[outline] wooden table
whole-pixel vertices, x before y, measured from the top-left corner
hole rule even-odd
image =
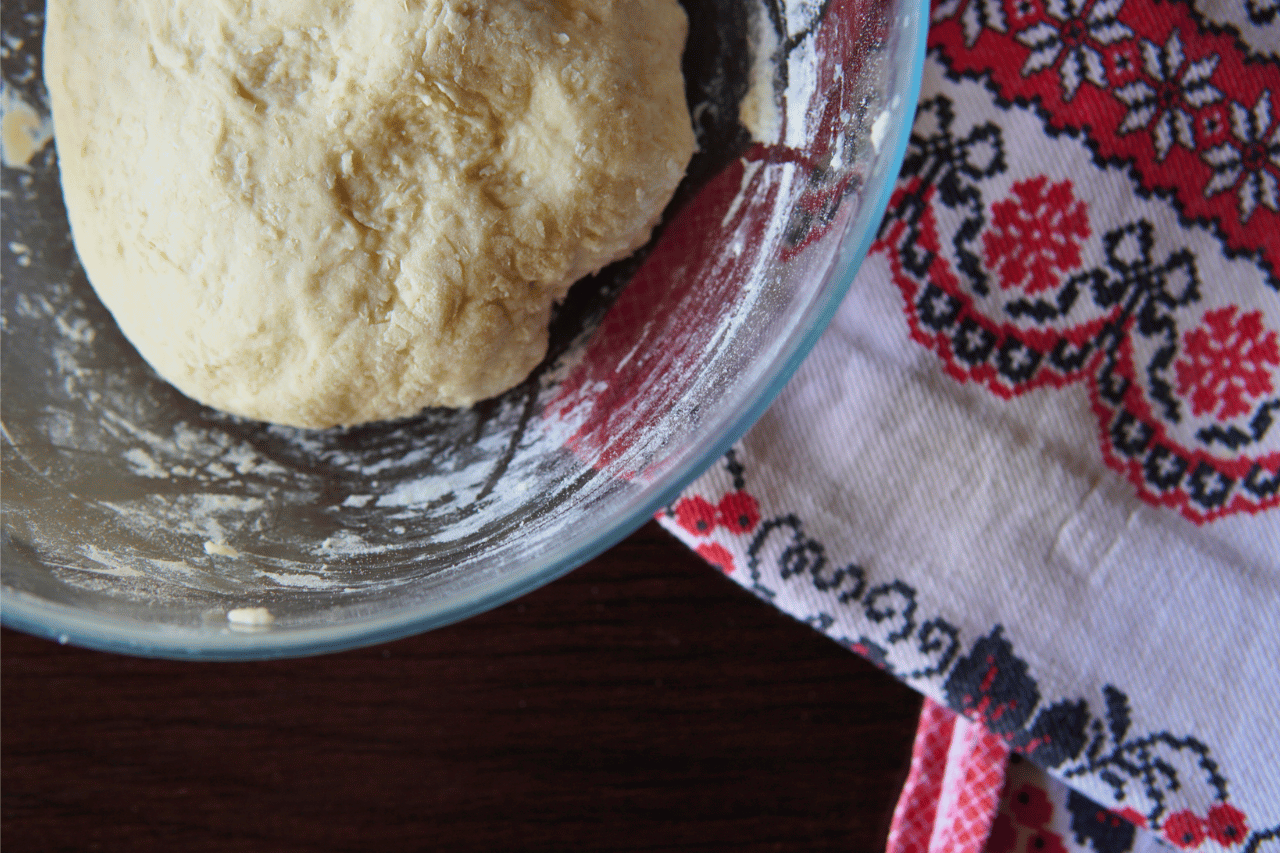
[[[1,842],[7,851],[397,851],[401,850],[882,851],[892,805],[905,774],[919,699],[912,691],[823,637],[763,604],[711,569],[651,523],[600,558],[526,598],[457,625],[382,646],[318,658],[246,664],[201,664],[135,659],[63,647],[6,630],[2,640]]]

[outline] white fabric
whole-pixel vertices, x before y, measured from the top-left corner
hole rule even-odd
[[[1085,747],[1050,770],[1100,803],[1166,819],[1184,809],[1200,817],[1225,798],[1245,815],[1260,851],[1280,842],[1280,620],[1280,510],[1231,514],[1199,523],[1143,498],[1102,458],[1098,423],[1085,382],[1032,389],[1006,399],[946,373],[941,358],[914,339],[885,252],[872,251],[829,330],[781,396],[728,458],[690,486],[682,500],[700,497],[712,505],[742,490],[758,503],[760,520],[744,532],[723,523],[704,533],[682,526],[679,501],[661,517],[670,530],[774,605],[883,664],[929,697],[948,702],[947,681],[984,636],[1007,644],[1038,691],[1037,713],[1056,703],[1083,703]],[[933,58],[926,66],[925,94],[942,91],[957,104],[956,137],[991,107],[991,93],[978,82],[950,80]],[[1205,287],[1226,287],[1226,299],[1274,316],[1280,301],[1259,303],[1213,244],[1202,251]],[[1049,170],[1091,169],[1099,185],[1128,180],[1123,168],[1090,167],[1090,152],[1080,140],[1065,136],[1036,143],[1053,147]],[[1172,778],[1147,778],[1115,771],[1126,761],[1169,767]],[[1136,197],[1123,215],[1171,216],[1158,199]],[[1032,108],[1007,108],[1006,130],[1041,123]],[[925,631],[932,619],[955,628],[956,656],[944,659],[945,625]],[[1190,226],[1186,240],[1210,243],[1209,236]]]

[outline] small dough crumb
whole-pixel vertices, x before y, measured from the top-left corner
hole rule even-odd
[[[765,144],[775,144],[781,141],[783,119],[780,112],[779,101],[780,94],[776,89],[777,65],[779,50],[778,38],[763,5],[751,7],[750,22],[752,29],[749,85],[739,104],[739,121],[749,133],[753,141]]]
[[[240,552],[234,548],[224,543],[209,540],[204,542],[204,549],[206,554],[223,556],[232,558],[240,556]]]
[[[695,145],[680,66],[688,21],[676,0],[278,0],[147,2],[132,0],[51,0],[47,5],[45,72],[56,132],[63,190],[77,251],[95,289],[131,342],[162,377],[199,402],[239,415],[294,426],[319,428],[410,416],[429,406],[466,406],[509,389],[526,377],[545,355],[551,309],[573,282],[645,244],[684,173]]]
[[[20,99],[6,86],[0,98],[3,114],[0,118],[0,148],[4,165],[11,168],[29,168],[31,160],[53,136],[52,123],[43,118],[32,107]]]
[[[250,626],[265,626],[274,622],[274,617],[266,607],[245,607],[229,610],[226,615],[228,621],[234,624]]]

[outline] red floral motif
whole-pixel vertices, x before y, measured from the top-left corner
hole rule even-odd
[[[1203,192],[1208,198],[1234,189],[1238,203],[1238,215],[1242,225],[1250,220],[1261,205],[1275,213],[1280,213],[1280,129],[1273,121],[1270,93],[1264,90],[1251,108],[1247,103],[1233,102],[1229,104],[1231,134],[1222,144],[1202,151],[1201,160],[1212,169],[1212,175]]]
[[[743,534],[752,531],[760,521],[760,513],[758,503],[755,498],[745,491],[736,491],[727,494],[721,499],[716,509],[716,521],[735,533]]]
[[[1164,821],[1163,828],[1164,837],[1175,846],[1186,849],[1197,847],[1202,843],[1206,835],[1206,824],[1201,818],[1188,810],[1182,810],[1172,814]]]
[[[1044,826],[1052,816],[1053,807],[1046,794],[1041,788],[1030,784],[1024,784],[1012,794],[1009,800],[1009,806],[1018,822],[1028,827],[1035,828]]]
[[[1241,843],[1247,835],[1249,830],[1244,813],[1227,803],[1219,803],[1208,810],[1206,823],[1208,836],[1224,847],[1228,847]]]
[[[994,819],[985,850],[985,853],[1013,853],[1017,843],[1018,833],[1010,816],[1001,811]]]
[[[1058,834],[1045,830],[1039,830],[1028,837],[1024,846],[1025,853],[1067,853],[1067,849]]]
[[[1085,383],[1105,463],[1132,483],[1142,501],[1179,512],[1195,525],[1280,505],[1280,438],[1273,411],[1280,383],[1271,333],[1280,329],[1267,294],[1276,265],[1264,268],[1267,252],[1233,256],[1229,239],[1220,234],[1233,270],[1230,280],[1216,281],[1212,247],[1188,245],[1152,210],[1130,211],[1127,204],[1074,175],[1070,184],[1042,173],[1042,155],[1009,125],[962,120],[960,84],[945,83],[921,102],[902,174],[872,251],[885,253],[891,278],[903,296],[911,338],[939,355],[946,372],[960,382],[980,384],[1006,400],[1039,388]],[[1163,22],[1159,34],[1142,31],[1143,43],[1162,46],[1142,59],[1164,69],[1184,69],[1203,85],[1189,102],[1185,86],[1180,103],[1195,106],[1226,91],[1225,81],[1206,82],[1212,66],[1220,71],[1235,62],[1197,35],[1192,52],[1187,29],[1176,40]],[[940,62],[953,69],[960,67],[947,45],[965,52],[949,11],[930,34],[948,32],[959,39],[941,38]],[[1249,227],[1267,240],[1276,240],[1280,229],[1265,226],[1270,210],[1260,210]],[[1199,162],[1177,138],[1169,148],[1168,160]],[[1006,38],[984,30],[993,52],[982,52],[985,72]],[[1086,85],[1073,103],[1092,98],[1115,98]],[[1226,130],[1233,140],[1243,118],[1234,113]],[[1231,328],[1216,336],[1205,316]],[[1148,8],[1151,0],[1128,0],[1124,6]],[[1045,223],[1056,219],[1059,235],[1046,234]],[[1231,315],[1210,313],[1232,303],[1238,306]],[[1179,114],[1178,133],[1190,127]]]
[[[1237,306],[1228,306],[1206,312],[1199,327],[1185,334],[1182,345],[1183,357],[1174,364],[1179,395],[1189,399],[1193,415],[1212,414],[1222,421],[1249,413],[1253,399],[1274,390],[1272,370],[1280,363],[1280,335],[1264,327],[1260,311],[1245,312],[1236,318]]]
[[[732,554],[724,547],[715,543],[703,543],[696,548],[695,552],[710,564],[718,568],[726,574],[730,574],[736,569]]]
[[[697,536],[709,533],[715,527],[717,511],[715,506],[699,495],[680,499],[673,508],[677,524],[691,535]]]
[[[982,235],[984,262],[998,273],[1001,286],[1007,289],[1019,289],[1031,295],[1058,286],[1060,273],[1080,265],[1080,243],[1091,234],[1085,203],[1074,197],[1069,180],[1049,185],[1045,176],[1014,183],[1012,189],[1016,199],[1007,199],[992,205],[992,228]]]
[[[947,10],[931,20],[929,48],[940,52],[951,75],[981,77],[1005,102],[1037,104],[1052,134],[1064,130],[1083,133],[1099,161],[1128,162],[1136,180],[1148,191],[1171,192],[1172,201],[1187,220],[1216,222],[1229,251],[1258,254],[1274,270],[1280,260],[1280,210],[1265,204],[1280,178],[1280,162],[1264,167],[1257,154],[1269,144],[1276,124],[1259,120],[1270,107],[1259,107],[1263,93],[1280,91],[1280,63],[1257,61],[1229,28],[1209,29],[1198,19],[1194,3],[1165,3],[1146,0],[1096,2],[1065,0],[1052,4],[1064,12],[1081,10],[1068,21],[1046,19],[1024,25],[1010,17],[1000,29],[988,26],[976,42],[971,40],[968,4],[936,4]],[[1115,94],[1146,69],[1141,58],[1135,75],[1121,63],[1112,47],[1146,40],[1165,46],[1174,31],[1180,32],[1186,57],[1218,57],[1211,81],[1224,95],[1224,108],[1233,103],[1252,115],[1235,126],[1250,132],[1234,134],[1232,124],[1220,125],[1212,140],[1200,137],[1199,115],[1188,112],[1196,121],[1195,152],[1176,144],[1166,159],[1153,158],[1151,135],[1117,132],[1129,111]],[[1255,169],[1245,167],[1246,153]],[[1200,156],[1221,147],[1206,159]]]

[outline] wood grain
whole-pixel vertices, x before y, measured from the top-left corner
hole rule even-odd
[[[651,523],[599,559],[519,601],[457,625],[382,646],[311,659],[243,664],[201,664],[135,659],[63,647],[6,630],[2,642],[2,839],[6,851],[381,851],[414,850],[872,851],[882,849],[894,798],[906,771],[919,697],[849,652],[749,596]]]

